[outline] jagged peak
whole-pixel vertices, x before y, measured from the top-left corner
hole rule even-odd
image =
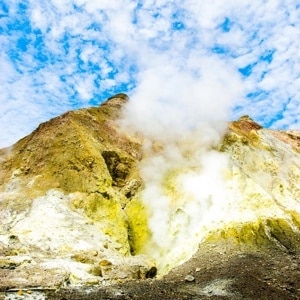
[[[104,102],[101,105],[101,106],[106,105],[117,106],[122,107],[129,99],[128,95],[127,95],[124,93],[119,93],[110,97]]]
[[[249,138],[250,137],[249,134],[253,133],[263,128],[260,124],[256,123],[249,115],[243,115],[245,116],[241,116],[237,121],[233,121],[229,123],[229,129],[232,131],[237,133],[241,135]]]

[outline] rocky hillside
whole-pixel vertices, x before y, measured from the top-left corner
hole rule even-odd
[[[134,281],[157,277],[162,279],[153,280],[154,286],[161,290],[162,283],[166,286],[174,281],[188,284],[175,290],[168,288],[164,299],[182,299],[183,295],[192,295],[190,299],[204,299],[213,296],[239,300],[243,295],[241,291],[234,291],[233,285],[246,277],[238,277],[238,268],[228,276],[228,270],[237,264],[231,260],[259,253],[260,265],[266,264],[271,257],[277,257],[276,263],[289,267],[292,290],[280,295],[289,297],[300,298],[300,272],[299,268],[300,236],[300,131],[279,131],[264,129],[247,116],[228,124],[228,129],[220,144],[205,156],[211,163],[205,164],[210,178],[202,178],[203,171],[192,163],[172,169],[162,176],[163,191],[171,202],[168,217],[160,221],[166,222],[166,243],[156,241],[152,221],[155,214],[144,199],[146,183],[141,166],[149,156],[144,144],[151,142],[152,153],[159,153],[164,145],[123,129],[119,120],[128,100],[126,94],[117,94],[98,107],[71,111],[40,125],[36,130],[11,147],[0,150],[0,290],[6,291],[6,297],[20,290],[64,290],[80,286],[100,286],[115,285],[128,280],[134,280],[126,287],[129,294],[140,293]],[[197,180],[197,193],[201,194],[205,188],[200,183],[205,183],[212,187],[204,196],[205,202],[186,192],[180,184],[187,173]],[[269,270],[269,281],[265,280],[263,285],[265,292],[281,275]],[[260,268],[255,268],[255,260],[248,259],[242,262],[244,270],[252,273]],[[220,156],[225,165],[221,175],[210,171]],[[157,289],[139,281],[141,295],[152,290],[155,298]],[[113,296],[117,299],[126,299],[126,292],[117,295],[114,289]],[[257,295],[252,297],[250,288],[246,299],[258,299]],[[180,298],[170,298],[171,290],[176,294]],[[210,269],[216,268],[216,262],[219,268],[213,275]],[[186,154],[190,163],[191,154]],[[216,196],[212,190],[218,189]]]

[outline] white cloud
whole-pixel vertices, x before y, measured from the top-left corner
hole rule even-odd
[[[114,92],[121,86],[133,87],[138,83],[145,87],[143,76],[157,76],[157,72],[162,76],[155,79],[156,93],[162,96],[163,88],[170,80],[182,94],[186,93],[181,85],[181,80],[191,85],[190,90],[197,94],[202,83],[202,97],[223,98],[222,93],[235,95],[237,70],[250,66],[251,72],[238,84],[245,92],[240,96],[239,107],[232,114],[231,118],[239,117],[239,114],[250,114],[265,125],[280,126],[286,128],[299,125],[299,119],[294,110],[299,111],[299,81],[300,65],[297,58],[299,52],[300,18],[299,9],[294,1],[290,0],[284,2],[271,0],[262,2],[254,1],[187,1],[144,1],[140,3],[128,0],[112,1],[75,0],[62,2],[56,1],[41,1],[29,1],[29,6],[20,12],[17,2],[9,3],[7,16],[0,19],[1,26],[4,30],[0,39],[2,50],[1,69],[0,74],[2,99],[10,113],[9,117],[0,114],[1,141],[0,147],[15,141],[35,128],[40,121],[59,114],[68,109],[85,106],[92,102],[95,95],[108,95],[109,91]],[[34,106],[43,107],[43,116],[26,117],[23,124],[19,123],[12,126],[9,120],[15,120],[14,116],[21,115],[24,108]],[[29,40],[26,51],[20,49],[21,37]],[[176,74],[181,73],[181,77],[173,77],[168,73],[167,66],[174,68]],[[206,82],[203,81],[203,73],[210,74]],[[225,112],[234,102],[234,98],[226,107]],[[18,106],[9,99],[17,99]],[[223,105],[215,107],[217,113]],[[266,97],[259,96],[258,91],[262,92]],[[271,51],[272,55],[262,60]],[[142,91],[142,86],[133,92]],[[246,93],[255,95],[247,98]],[[195,83],[201,78],[199,86]],[[148,93],[154,94],[153,88]],[[159,82],[161,78],[167,82]],[[228,85],[226,89],[219,87]],[[212,90],[220,90],[213,94]],[[74,99],[74,95],[78,95],[78,99]]]
[[[9,2],[7,16],[0,18],[0,40],[1,49],[0,60],[0,147],[8,146],[37,127],[39,123],[69,110],[97,103],[100,94],[103,99],[115,92],[127,92],[131,97],[124,122],[140,130],[149,137],[154,137],[162,143],[162,151],[153,156],[150,146],[144,150],[152,156],[141,163],[141,174],[145,182],[144,200],[153,215],[149,223],[153,231],[153,242],[168,248],[175,258],[177,247],[189,247],[189,245],[172,239],[175,230],[186,237],[196,233],[199,225],[212,205],[218,206],[222,198],[223,186],[222,170],[226,167],[226,157],[212,149],[218,142],[225,128],[226,120],[248,114],[264,125],[285,128],[300,127],[300,73],[299,52],[300,22],[299,5],[292,0],[241,1],[199,0],[184,1],[150,0],[141,1],[125,0],[78,0],[58,1],[29,0],[28,8],[20,9],[21,0]],[[163,188],[164,176],[178,168],[191,168],[186,176],[178,178],[181,187],[194,201],[187,201],[180,206],[182,213],[177,215],[176,205]]]

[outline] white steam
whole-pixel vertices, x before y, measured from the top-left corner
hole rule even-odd
[[[236,72],[218,59],[210,58],[193,60],[192,68],[189,60],[186,66],[181,68],[169,63],[159,65],[149,68],[140,73],[140,81],[125,110],[125,124],[136,131],[141,132],[147,139],[144,146],[145,156],[140,166],[140,172],[145,184],[145,188],[142,194],[142,200],[150,213],[149,226],[152,232],[152,238],[146,251],[156,258],[161,268],[168,268],[167,263],[172,261],[173,265],[188,258],[192,254],[201,238],[201,227],[210,219],[209,215],[221,209],[224,198],[224,172],[226,168],[227,156],[215,150],[225,131],[230,109],[240,94],[242,85]]]
[[[149,68],[144,71],[140,72],[138,86],[131,98],[132,100],[127,109],[127,117],[136,129],[140,130],[149,137],[166,139],[176,141],[181,135],[201,127],[205,130],[216,130],[219,135],[224,129],[224,121],[228,121],[228,114],[235,101],[240,94],[242,84],[236,72],[223,62],[215,58],[208,58],[204,59],[191,60],[192,66],[179,67],[172,64],[169,60],[163,61],[159,61],[159,65]]]

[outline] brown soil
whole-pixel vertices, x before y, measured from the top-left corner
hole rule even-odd
[[[261,299],[283,300],[300,299],[300,253],[291,253],[278,249],[249,250],[249,248],[233,247],[228,243],[224,244],[201,246],[198,251],[189,261],[174,269],[162,279],[150,279],[143,281],[132,281],[112,286],[70,289],[64,289],[54,292],[49,292],[47,299],[55,300],[104,299],[135,299],[152,300],[211,299],[226,299],[230,300],[241,299]]]

